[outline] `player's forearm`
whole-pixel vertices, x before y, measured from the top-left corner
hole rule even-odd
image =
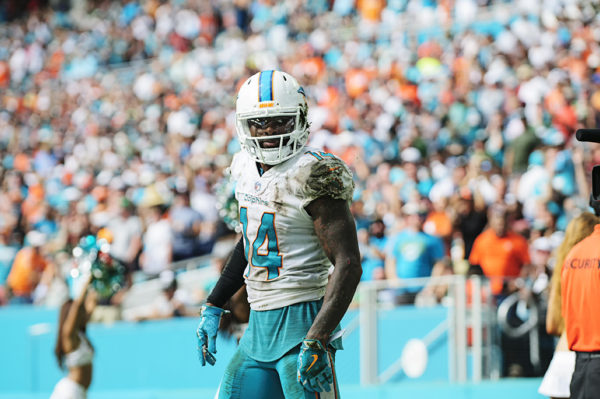
[[[243,242],[243,238],[241,238],[236,245],[227,261],[219,279],[215,287],[207,298],[208,303],[221,308],[244,284],[243,273],[247,263],[244,253]]]
[[[326,347],[331,333],[340,322],[352,299],[362,274],[362,270],[355,223],[346,201],[327,198],[321,198],[312,202],[307,208],[308,213],[312,216],[315,228],[315,233],[324,251],[334,266],[334,271],[330,277],[322,307],[315,319],[306,337],[310,339],[319,339]]]
[[[330,278],[325,295],[323,304],[321,309],[314,321],[306,337],[310,339],[319,339],[326,347],[331,333],[341,321],[351,302],[362,274],[362,269],[360,264],[359,257],[345,258],[336,263],[333,273]]]

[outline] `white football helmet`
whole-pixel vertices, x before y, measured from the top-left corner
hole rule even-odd
[[[258,73],[247,79],[240,88],[236,102],[236,129],[240,142],[241,148],[245,151],[257,162],[269,165],[276,165],[292,157],[301,151],[308,139],[307,103],[304,91],[295,78],[285,72],[270,70],[266,70]],[[256,136],[251,135],[251,126],[263,129],[273,125],[277,126],[270,131],[270,135]]]

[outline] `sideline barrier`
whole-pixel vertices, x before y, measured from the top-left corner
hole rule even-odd
[[[199,320],[193,317],[135,323],[119,321],[111,325],[90,324],[88,333],[96,351],[94,362],[94,378],[90,392],[128,389],[143,390],[216,388],[226,365],[236,348],[235,342],[219,334],[217,345],[217,364],[213,367],[201,367],[197,358],[195,331]],[[49,392],[62,375],[58,368],[53,354],[56,332],[57,310],[25,306],[0,309],[0,324],[9,328],[0,329],[0,351],[4,363],[0,375],[0,392]],[[425,334],[447,317],[447,309],[440,307],[422,309],[409,306],[401,308],[381,310],[381,342],[386,343],[380,350],[379,367],[386,368],[394,361],[406,341]],[[338,352],[336,362],[340,384],[357,384],[360,377],[359,338],[360,330],[350,328],[358,318],[358,311],[354,310],[348,312],[341,325],[349,331],[344,340],[344,350]],[[447,347],[444,339],[439,338],[431,350],[429,366],[421,378],[427,381],[448,381]],[[406,381],[407,377],[400,374],[393,377],[390,382]]]
[[[429,283],[439,284],[444,281],[459,288],[451,289],[445,306],[422,307],[408,306],[395,307],[378,301],[377,290],[401,286],[387,283],[361,284],[359,294],[360,308],[348,311],[341,325],[346,329],[343,351],[338,352],[336,363],[340,385],[345,398],[362,397],[367,394],[377,398],[391,398],[406,392],[424,397],[436,391],[436,399],[448,397],[457,398],[494,397],[491,391],[498,390],[515,399],[534,396],[539,379],[526,379],[521,383],[527,395],[513,395],[508,380],[490,381],[487,353],[491,353],[486,333],[477,338],[477,329],[487,326],[494,330],[495,317],[489,319],[486,302],[466,301],[464,277],[453,276],[444,280],[427,279]],[[195,317],[136,323],[118,322],[111,325],[93,324],[89,326],[89,335],[97,351],[94,363],[94,378],[89,397],[99,399],[129,393],[127,397],[149,398],[198,396],[202,392],[215,392],[228,360],[236,348],[235,342],[219,335],[217,363],[214,367],[201,368],[197,358],[195,329],[199,320]],[[58,310],[27,306],[12,306],[0,309],[0,357],[3,363],[0,375],[0,399],[46,397],[62,375],[56,364],[53,354]],[[411,379],[399,361],[406,343],[416,337],[426,344],[428,361],[419,378]],[[370,374],[376,378],[373,384],[364,384],[365,364],[371,364]],[[478,280],[471,280],[471,292],[485,290],[486,284]],[[457,331],[471,332],[470,343],[465,335],[459,339]],[[364,350],[364,344],[374,347],[373,352]],[[423,279],[402,284],[423,284]],[[455,349],[456,342],[462,342],[463,350]],[[465,383],[456,380],[460,375],[469,380]],[[477,376],[481,371],[484,380],[479,383]],[[480,366],[474,359],[482,355]],[[465,368],[460,372],[454,368],[458,365]],[[458,360],[458,353],[463,353],[464,359]],[[371,359],[364,361],[365,352]],[[445,392],[453,392],[453,396],[447,396]],[[476,351],[474,345],[483,345]],[[473,299],[482,295],[471,295]]]
[[[447,358],[448,381],[463,383],[468,381],[477,382],[483,379],[499,379],[500,358],[494,354],[499,351],[495,308],[492,303],[492,297],[489,281],[473,275],[469,279],[461,275],[425,278],[406,279],[393,281],[386,280],[361,283],[359,287],[360,309],[360,381],[362,385],[374,385],[389,382],[393,377],[407,368],[414,368],[414,362],[425,361],[425,371],[434,365],[419,357],[427,357],[439,340],[443,338],[448,353]],[[394,351],[397,359],[382,372],[381,363],[378,359],[382,347],[386,346],[385,342],[379,343],[383,332],[379,326],[382,311],[391,304],[380,303],[379,297],[382,292],[391,292],[394,298],[399,290],[426,286],[447,286],[448,294],[445,300],[445,306],[436,306],[446,310],[447,314],[436,324],[430,327],[429,331],[417,332],[414,324],[409,324],[414,333],[413,338],[417,340],[417,344],[426,347],[425,354],[420,350],[411,355],[415,347],[406,346],[402,352]],[[419,307],[419,312],[428,312],[436,307]],[[405,309],[410,307],[401,306],[394,309]],[[416,370],[417,376],[421,370]],[[470,295],[467,299],[467,290]]]

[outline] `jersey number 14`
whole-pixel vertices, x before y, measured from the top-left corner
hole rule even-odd
[[[267,281],[279,277],[279,270],[282,266],[282,256],[279,252],[278,240],[274,222],[275,220],[275,213],[264,212],[261,217],[261,222],[256,233],[254,241],[250,244],[247,233],[248,222],[247,207],[240,207],[240,222],[242,225],[246,259],[249,261],[251,267],[266,268],[268,272]]]

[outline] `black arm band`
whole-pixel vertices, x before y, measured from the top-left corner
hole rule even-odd
[[[236,245],[228,259],[219,279],[214,288],[208,297],[207,302],[221,308],[243,285],[244,283],[243,273],[248,262],[245,256],[243,241],[243,236]]]

